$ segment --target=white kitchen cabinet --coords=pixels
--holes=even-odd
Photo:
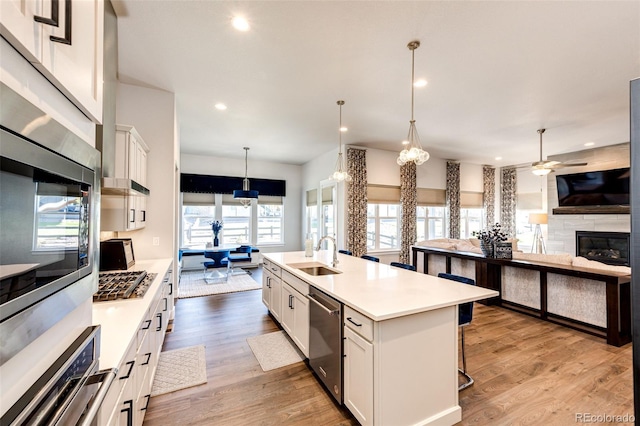
[[[365,324],[353,315],[353,311],[346,306],[345,310],[343,375],[344,383],[343,396],[345,405],[363,426],[373,425],[373,403],[374,399],[373,386],[374,359],[373,350],[373,345],[370,341],[372,336],[367,340],[362,334],[362,328]]]
[[[309,302],[307,297],[309,284],[283,270],[282,277],[282,289],[281,293],[282,297],[281,325],[304,355],[308,358],[309,354]]]
[[[99,418],[98,425],[111,426],[115,425],[138,426],[142,425],[151,394],[152,387],[169,320],[173,309],[173,285],[171,267],[165,274],[159,287],[155,287],[156,291],[152,298],[148,308],[134,335],[130,337],[130,341],[127,351],[118,368],[118,374],[103,403]],[[118,303],[127,303],[127,300]]]
[[[111,174],[110,179],[130,180],[144,187],[147,185],[147,155],[150,149],[133,126],[123,125],[116,125],[115,161]],[[146,226],[147,213],[146,204],[146,196],[140,194],[122,193],[114,193],[104,190],[102,200],[102,218],[101,229],[105,231],[128,231],[140,229]]]
[[[282,293],[281,269],[280,267],[267,261],[263,265],[263,291],[262,296],[263,302],[277,321],[281,321],[282,303],[281,291]]]
[[[69,2],[71,12],[66,11],[67,2],[60,0],[1,0],[0,5],[0,34],[58,89],[95,123],[102,123],[104,12],[104,3],[100,0],[77,0]],[[36,21],[35,16],[52,19],[52,8],[54,4],[59,5],[58,26]]]

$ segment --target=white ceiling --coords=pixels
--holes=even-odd
[[[243,145],[251,147],[250,158],[301,164],[338,147],[338,99],[344,99],[343,124],[349,127],[342,143],[398,151],[409,127],[411,84],[411,53],[406,43],[417,38],[422,44],[416,51],[416,76],[428,79],[428,87],[415,90],[416,124],[424,148],[436,157],[480,164],[506,165],[538,160],[538,128],[545,127],[543,156],[582,150],[586,141],[601,146],[629,141],[629,81],[640,76],[640,1],[414,1],[161,1],[115,0],[119,33],[119,81],[175,92],[182,153],[236,157],[244,157]],[[232,28],[229,21],[238,14],[248,18],[252,30],[243,33]],[[217,101],[229,106],[225,112],[213,108]]]

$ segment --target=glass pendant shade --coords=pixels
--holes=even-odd
[[[257,190],[250,190],[249,181],[247,171],[247,161],[248,151],[250,148],[244,146],[245,154],[245,176],[243,180],[243,190],[233,190],[233,198],[239,200],[242,205],[246,208],[250,206],[252,199],[257,199],[259,194]]]
[[[350,182],[353,180],[346,170],[344,163],[344,160],[342,150],[341,136],[342,132],[347,130],[342,125],[342,121],[341,116],[342,106],[345,102],[342,100],[338,100],[337,104],[340,108],[339,133],[339,151],[335,167],[335,171],[329,176],[329,179],[339,182],[343,181]]]
[[[413,162],[417,165],[420,165],[426,162],[430,157],[429,153],[422,149],[419,136],[415,125],[414,112],[414,84],[415,76],[414,72],[415,64],[415,51],[420,45],[419,41],[412,41],[407,46],[412,52],[412,64],[411,87],[411,117],[407,140],[403,142],[405,146],[397,158],[397,164],[401,166],[409,162]]]

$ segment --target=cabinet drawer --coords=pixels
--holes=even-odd
[[[280,266],[272,262],[269,262],[268,265],[268,269],[273,275],[277,277],[281,277],[282,275],[282,270]]]
[[[293,288],[306,297],[309,292],[309,284],[301,279],[295,276],[287,271],[282,271],[282,281],[287,283]]]
[[[369,318],[347,306],[345,306],[344,311],[344,324],[349,328],[364,338],[369,341],[373,341],[373,321]]]

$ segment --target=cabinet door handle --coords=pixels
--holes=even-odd
[[[140,365],[148,365],[150,361],[151,355],[153,354],[149,353],[146,353],[147,358],[145,362]]]
[[[130,209],[130,223],[134,223],[135,221],[135,209]]]
[[[173,293],[173,283],[171,282],[169,283],[168,284],[170,288],[169,295],[172,295]]]
[[[162,300],[164,300],[164,308],[163,312],[166,312],[168,309],[168,299],[166,297]]]
[[[267,277],[267,287],[270,288],[271,288],[270,277]]]
[[[127,426],[133,426],[133,402],[132,400],[128,400],[123,403],[123,405],[127,407],[122,409],[121,408],[121,413],[126,412],[127,414]]]
[[[353,324],[358,327],[361,327],[362,325],[363,324],[359,324],[353,321],[351,317],[347,317],[347,320]]]
[[[60,26],[59,25],[59,0],[53,0],[51,3],[51,18],[48,18],[41,16],[34,15],[34,20],[37,22],[56,27]]]
[[[120,380],[124,380],[129,378],[133,369],[135,362],[136,361],[130,361],[125,364],[125,365],[129,365],[129,368],[126,374],[126,375],[120,377]]]
[[[65,34],[63,38],[62,37],[50,36],[51,41],[69,45],[71,45],[72,25],[72,0],[65,0]]]
[[[144,396],[146,398],[146,402],[144,407],[140,409],[143,411],[147,410],[150,400],[150,394],[148,394]]]
[[[157,327],[156,330],[157,331],[161,331],[162,329],[162,313],[160,312],[155,316],[159,318],[159,322]]]
[[[142,330],[146,330],[149,329],[150,326],[152,322],[151,320],[145,320],[146,325],[142,327]]]
[[[141,222],[146,222],[146,210],[142,210],[141,213],[142,213],[142,217]]]
[[[289,295],[289,307],[292,309],[294,309],[293,302],[293,297],[294,299],[293,295]]]

